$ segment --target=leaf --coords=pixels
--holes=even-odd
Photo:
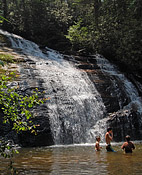
[[[14,150],[16,151],[14,152],[18,154],[20,152],[18,150]]]
[[[29,105],[28,103],[28,107],[31,108],[33,105],[30,103]]]

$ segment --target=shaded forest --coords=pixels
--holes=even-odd
[[[133,72],[137,77],[139,79],[142,72],[142,11],[142,1],[140,0],[67,0],[2,0],[0,3],[0,16],[2,16],[8,20],[1,23],[1,28],[10,32],[17,34],[35,42],[42,47],[48,46],[64,53],[85,54],[99,53],[103,55],[107,58],[121,65],[122,70],[129,72]]]

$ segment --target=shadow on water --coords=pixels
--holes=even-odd
[[[30,148],[21,148],[19,153],[13,158],[14,164],[13,164],[17,171],[19,175],[58,175],[93,175],[97,174],[102,175],[129,175],[127,174],[134,175],[138,175],[142,174],[142,144],[136,144],[136,150],[131,154],[124,154],[121,150],[119,145],[113,147],[118,152],[114,153],[112,152],[107,153],[104,145],[100,152],[96,152],[93,145],[76,145],[52,147]],[[5,159],[1,158],[0,161],[0,175],[10,175],[7,168],[9,161]]]

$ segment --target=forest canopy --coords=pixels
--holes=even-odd
[[[140,73],[142,72],[142,47],[141,49],[142,41],[142,0],[70,0],[2,0],[0,3],[0,15],[9,21],[4,20],[2,24],[1,22],[1,27],[6,30],[17,34],[22,36],[27,39],[31,40],[43,47],[47,46],[54,49],[65,52],[78,52],[83,51],[84,54],[97,53],[103,54],[103,55],[111,60],[115,60],[125,67],[125,64],[131,70]]]

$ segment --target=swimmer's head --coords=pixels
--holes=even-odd
[[[127,142],[129,142],[131,138],[130,137],[128,134],[125,138]]]
[[[112,131],[112,128],[108,128],[107,131],[108,132]]]
[[[96,141],[100,141],[101,140],[100,136],[97,136],[96,139]]]

